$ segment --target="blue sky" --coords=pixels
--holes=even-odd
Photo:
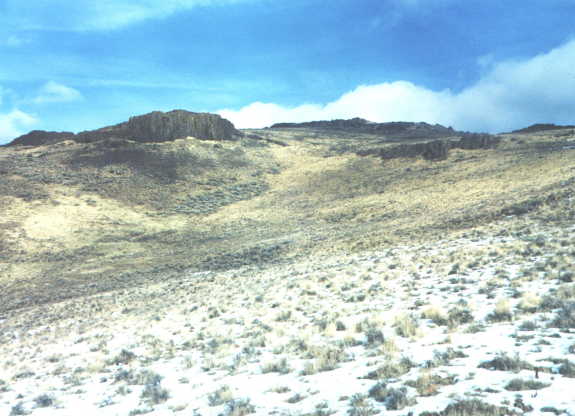
[[[428,121],[465,130],[499,132],[539,122],[575,123],[575,0],[298,0],[28,0],[0,0],[0,144],[32,129],[81,131],[124,121],[130,116],[156,110],[182,109],[221,113],[239,127],[263,127],[275,122],[360,117],[376,121]]]

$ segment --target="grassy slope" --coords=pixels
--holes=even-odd
[[[381,141],[372,137],[353,137],[302,130],[258,131],[267,138],[282,141],[288,146],[253,140],[227,144],[190,139],[162,144],[139,144],[120,142],[83,145],[72,142],[36,148],[0,149],[1,182],[0,259],[1,310],[176,277],[182,270],[223,269],[316,254],[340,253],[389,246],[403,242],[430,242],[462,230],[485,227],[508,214],[521,213],[539,207],[546,217],[565,214],[553,207],[554,200],[565,201],[574,190],[575,167],[574,150],[564,148],[567,137],[554,134],[507,137],[497,150],[453,150],[446,161],[432,162],[419,159],[399,159],[383,161],[374,157],[358,157],[350,149]]]

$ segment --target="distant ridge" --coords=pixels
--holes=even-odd
[[[512,131],[511,133],[529,133],[545,131],[550,130],[557,130],[562,129],[575,128],[575,125],[565,125],[563,126],[550,123],[538,123],[524,128]]]
[[[373,122],[360,118],[354,118],[350,119],[337,119],[329,121],[315,121],[299,123],[277,123],[271,126],[270,129],[291,128],[311,128],[329,130],[341,130],[349,132],[367,133],[379,135],[392,135],[396,137],[417,139],[426,138],[448,137],[458,134],[452,127],[445,127],[439,124],[432,125],[424,122],[389,122],[381,123]]]
[[[40,146],[50,144],[52,144],[69,139],[74,137],[76,133],[70,132],[58,132],[38,130],[34,130],[19,137],[10,142],[5,146]]]

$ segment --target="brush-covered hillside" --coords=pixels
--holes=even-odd
[[[498,135],[474,134],[422,123],[371,123],[360,119],[277,125],[267,129],[239,131],[219,117],[179,111],[135,117],[118,125],[83,133],[33,132],[0,149],[0,408],[11,414],[73,414],[79,409],[88,414],[315,415],[458,415],[575,414],[575,238],[575,131],[571,128],[533,129]]]

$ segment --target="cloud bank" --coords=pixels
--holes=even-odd
[[[434,91],[407,81],[400,81],[371,85],[362,85],[327,104],[306,104],[295,107],[285,107],[271,103],[256,102],[239,109],[223,109],[217,112],[240,128],[262,128],[278,122],[300,122],[313,120],[360,117],[377,122],[400,121],[423,121],[442,124],[463,130],[495,132],[507,131],[538,122],[575,123],[575,70],[572,65],[575,60],[575,40],[572,40],[549,52],[527,59],[492,63],[489,70],[474,84],[457,93],[447,89],[443,91]]]

